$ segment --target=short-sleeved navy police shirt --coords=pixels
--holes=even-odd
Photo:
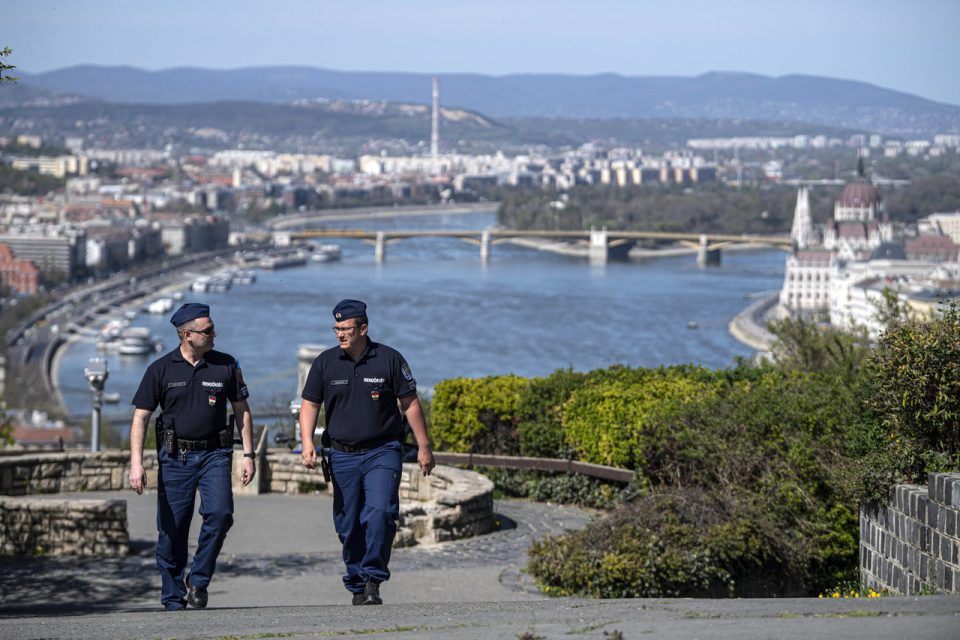
[[[396,400],[416,393],[416,382],[408,365],[400,353],[390,347],[369,340],[360,360],[354,362],[345,351],[337,347],[326,350],[315,359],[308,374],[302,393],[303,399],[324,405],[326,428],[331,438],[340,443],[356,447],[372,447],[386,442],[401,440],[404,426]]]
[[[149,365],[132,402],[137,408],[153,411],[159,406],[162,412],[165,428],[172,424],[178,437],[189,439],[204,439],[213,437],[226,427],[226,403],[247,399],[248,392],[236,361],[232,356],[213,350],[205,354],[195,366],[185,361],[178,347]]]

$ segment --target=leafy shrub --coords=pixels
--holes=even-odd
[[[851,466],[849,426],[860,420],[853,393],[841,377],[757,368],[753,373],[735,372],[720,386],[721,375],[701,393],[667,410],[648,411],[633,453],[646,494],[583,531],[552,539],[551,546],[531,552],[531,571],[555,592],[611,596],[723,595],[723,587],[738,595],[810,594],[855,575],[857,555],[857,520],[845,480]],[[552,567],[549,554],[567,554],[569,566],[561,570]],[[648,380],[654,387],[670,376]],[[697,387],[679,386],[670,388],[688,391]]]
[[[518,439],[516,431],[518,407],[521,395],[530,382],[526,379],[512,375],[487,377],[478,379],[458,378],[441,381],[436,385],[431,406],[432,420],[432,437],[438,449],[457,452],[514,455],[519,451]]]
[[[730,527],[730,515],[723,504],[698,489],[686,489],[678,491],[654,493],[619,509],[609,517],[592,523],[586,529],[535,541],[530,550],[530,567],[541,587],[551,594],[589,596],[605,598],[683,596],[722,596],[737,593],[734,576],[764,564],[766,558],[755,552],[768,546],[751,544],[753,526],[748,519],[741,518],[737,526]],[[749,548],[754,556],[737,568],[729,558],[729,546]]]
[[[522,394],[518,408],[519,422],[517,427],[520,453],[524,456],[552,458],[567,458],[572,453],[564,444],[562,425],[562,407],[576,389],[582,385],[588,374],[574,372],[570,369],[560,369],[546,377],[532,379]]]
[[[690,375],[687,368],[659,369],[633,369],[615,368],[604,372],[593,372],[584,386],[575,391],[563,408],[563,421],[564,441],[575,450],[578,459],[588,462],[632,469],[642,468],[646,463],[644,452],[649,442],[672,437],[668,427],[660,418],[671,415],[679,410],[685,402],[715,394],[723,384],[715,380],[707,382]],[[664,430],[657,429],[654,425],[664,425]]]

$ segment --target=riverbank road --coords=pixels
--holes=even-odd
[[[648,599],[607,601],[544,597],[523,571],[531,539],[585,525],[593,515],[581,509],[521,501],[496,501],[495,509],[501,527],[492,534],[465,540],[395,550],[391,561],[392,579],[380,589],[386,603],[383,607],[353,607],[340,581],[342,565],[328,496],[236,496],[235,522],[221,554],[207,609],[170,613],[159,611],[159,581],[154,564],[155,493],[76,493],[77,498],[118,498],[127,500],[132,554],[123,558],[0,558],[0,638],[308,638],[341,637],[438,639],[499,638],[618,638],[661,638],[955,638],[960,627],[960,598],[944,596],[847,600],[789,599],[722,600]],[[196,517],[191,541],[195,541],[200,517]]]

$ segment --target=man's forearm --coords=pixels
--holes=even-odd
[[[405,408],[405,415],[416,440],[418,447],[428,448],[432,447],[428,434],[426,425],[421,406],[418,400],[414,400]]]
[[[255,453],[253,439],[253,430],[252,413],[248,407],[244,407],[241,412],[241,436],[243,451],[245,453]]]
[[[301,405],[299,416],[299,424],[301,435],[301,440],[305,448],[308,443],[313,444],[313,437],[319,413],[319,404],[304,400]]]
[[[149,420],[149,414],[144,415],[138,410],[136,410],[131,425],[130,437],[131,457],[131,464],[142,465],[143,455],[143,447],[147,428]]]

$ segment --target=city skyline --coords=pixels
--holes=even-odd
[[[960,82],[956,82],[955,60],[960,59],[960,43],[951,32],[960,20],[960,4],[951,0],[920,0],[909,5],[895,0],[850,0],[836,4],[822,0],[779,6],[756,0],[739,0],[721,5],[701,0],[663,7],[663,3],[600,0],[590,3],[562,0],[520,3],[492,0],[480,6],[425,0],[403,3],[370,0],[351,4],[302,0],[269,3],[258,0],[215,1],[200,3],[172,0],[161,5],[114,0],[95,0],[67,5],[50,0],[12,0],[5,3],[4,22],[8,31],[0,45],[15,51],[6,61],[23,73],[36,73],[80,64],[123,65],[152,70],[186,67],[228,69],[263,66],[299,65],[349,71],[385,71],[501,75],[539,73],[586,75],[613,73],[626,76],[694,76],[711,71],[737,71],[773,76],[800,74],[856,80],[960,106]]]

